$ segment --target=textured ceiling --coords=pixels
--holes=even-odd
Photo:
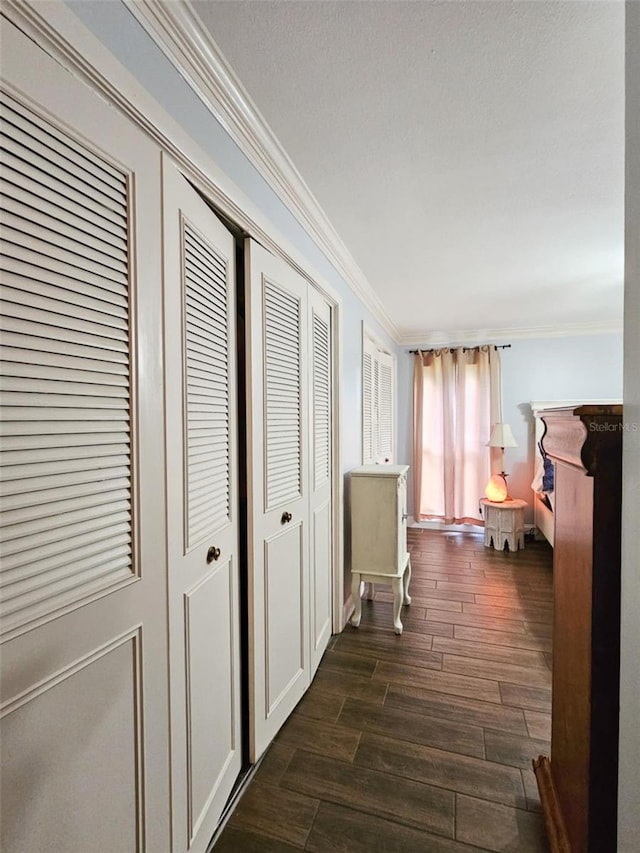
[[[446,337],[464,331],[615,322],[622,317],[624,142],[624,2],[427,2],[423,0],[287,0],[192,0],[194,8],[324,210],[403,335]]]

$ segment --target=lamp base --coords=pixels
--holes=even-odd
[[[485,489],[485,495],[488,500],[497,503],[502,503],[511,499],[508,493],[508,488],[506,480],[507,475],[503,472],[492,475]]]

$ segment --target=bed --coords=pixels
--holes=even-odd
[[[554,486],[555,473],[552,461],[547,457],[542,447],[542,441],[545,431],[545,425],[539,414],[546,409],[557,409],[587,405],[611,404],[612,400],[580,400],[530,401],[534,422],[534,476],[531,486],[534,493],[534,522],[537,532],[543,536],[553,548],[554,540],[554,503],[555,499]]]
[[[554,408],[570,405],[559,402],[532,401],[530,405],[534,419],[534,476],[531,486],[534,493],[534,524],[539,535],[540,533],[553,547],[554,541],[554,519],[553,515],[554,501],[554,474],[553,463],[544,453],[542,446],[542,440],[545,430],[545,426],[538,414],[545,409]]]

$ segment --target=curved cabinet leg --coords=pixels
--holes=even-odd
[[[403,589],[404,595],[403,599],[405,605],[411,605],[411,598],[409,594],[409,585],[411,577],[411,564],[410,557],[407,561],[407,565],[403,577]]]
[[[374,583],[370,582],[366,584],[366,596],[367,600],[371,601],[374,599],[375,587]]]
[[[392,579],[392,586],[394,595],[393,610],[394,631],[398,635],[402,634],[403,626],[400,617],[401,610],[403,599],[403,579],[400,577]]]
[[[352,596],[355,608],[354,614],[351,618],[351,625],[356,628],[359,626],[361,619],[362,605],[360,595],[360,573],[352,573],[352,582],[351,586]]]

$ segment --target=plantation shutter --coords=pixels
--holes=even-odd
[[[373,414],[374,410],[373,399],[374,394],[373,385],[373,370],[374,360],[371,353],[366,350],[363,353],[363,397],[362,430],[363,464],[367,464],[373,462],[375,458],[374,445],[374,429]]]
[[[393,458],[393,438],[394,360],[392,355],[379,349],[371,338],[365,337],[363,343],[362,380],[363,385],[362,402],[362,448],[363,464],[371,464],[379,462],[390,462]]]
[[[378,353],[378,360],[378,420],[379,426],[378,449],[378,461],[391,462],[393,454],[393,357],[386,353]]]
[[[230,500],[228,345],[227,265],[225,259],[188,224],[183,224],[184,278],[185,282],[184,307],[186,349],[185,382],[187,502],[186,547],[190,548],[229,520]]]
[[[129,176],[12,98],[3,94],[2,162],[0,169],[2,241],[0,433],[3,447],[0,454],[1,612],[5,629],[13,629],[127,579],[135,572],[132,545],[132,393],[130,371],[130,309]]]
[[[331,437],[330,408],[330,377],[329,328],[327,323],[313,310],[313,367],[313,422],[314,444],[314,487],[316,488],[328,481],[330,473],[330,441]]]
[[[300,349],[300,302],[295,296],[274,284],[266,282],[264,288],[264,388],[265,398],[266,504],[268,509],[301,495],[301,424]]]

